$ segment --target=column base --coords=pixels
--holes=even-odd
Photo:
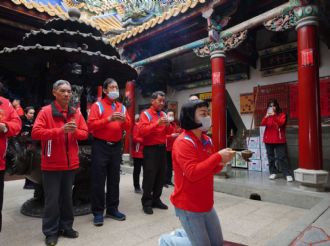
[[[327,184],[328,178],[329,173],[327,171],[323,170],[311,170],[299,168],[295,170],[294,171],[295,180],[300,183],[300,188],[305,189],[303,190],[318,191],[324,191],[324,186]]]

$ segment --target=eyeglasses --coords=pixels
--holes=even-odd
[[[274,104],[270,104],[269,107],[275,107],[275,105]]]

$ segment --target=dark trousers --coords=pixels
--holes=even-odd
[[[45,236],[56,235],[58,234],[59,230],[67,230],[72,228],[74,219],[72,197],[72,188],[74,181],[75,173],[74,169],[69,171],[43,171],[42,176],[44,192],[45,200],[44,210],[42,222],[42,230]]]
[[[162,193],[162,189],[165,181],[166,169],[166,152],[165,145],[157,145],[153,146],[145,146],[143,152],[144,157],[143,166],[143,195],[141,200],[143,206],[152,206],[153,203],[160,201],[160,197]]]
[[[122,145],[120,141],[114,145],[108,145],[105,141],[94,139],[92,146],[91,190],[91,199],[92,211],[94,215],[100,214],[104,214],[105,205],[107,210],[114,210],[118,209],[119,203],[119,193],[120,171],[120,166],[122,159]],[[105,202],[105,181],[107,186],[106,203]]]
[[[134,169],[133,170],[133,180],[134,188],[140,188],[140,184],[139,180],[141,171],[141,167],[143,166],[143,159],[141,158],[133,158]]]
[[[166,152],[167,156],[167,166],[166,177],[165,184],[171,184],[172,182],[172,174],[173,170],[172,163],[172,151],[168,151]]]
[[[2,225],[2,216],[3,200],[4,184],[4,177],[5,171],[3,170],[4,171],[0,171],[0,231],[1,233]]]
[[[291,169],[288,161],[287,154],[286,144],[285,143],[283,144],[265,144],[266,146],[267,155],[269,163],[269,168],[270,174],[275,174],[279,173],[279,169],[280,167],[284,176],[288,176],[292,175]],[[276,167],[276,162],[278,165],[278,167]]]

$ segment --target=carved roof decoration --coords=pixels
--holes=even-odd
[[[206,2],[206,0],[164,0],[160,1],[150,0],[8,0],[18,5],[22,5],[29,9],[35,9],[40,12],[45,13],[53,17],[58,17],[65,20],[69,19],[67,12],[69,8],[77,8],[82,12],[80,20],[104,33],[109,35],[109,40],[112,45],[116,45],[123,41],[133,37],[174,17],[184,13],[197,6]]]

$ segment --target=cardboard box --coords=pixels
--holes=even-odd
[[[269,161],[268,160],[268,158],[266,149],[261,149],[260,154],[260,159],[265,160]]]
[[[260,142],[259,137],[251,137],[250,140],[247,138],[247,148],[250,149],[255,149],[260,148]]]
[[[268,172],[269,174],[269,164],[268,160],[263,160],[261,161],[262,163],[262,172]]]
[[[235,167],[246,168],[248,168],[248,166],[247,162],[243,159],[242,158],[240,154],[238,153],[236,153],[235,160]]]
[[[261,172],[262,170],[262,165],[261,167],[262,163],[261,160],[250,160],[252,161],[248,163],[248,167],[249,171],[257,171]]]
[[[236,165],[236,154],[233,159],[229,162],[229,165],[231,165],[231,167],[235,167]]]
[[[254,152],[251,158],[249,159],[253,160],[257,160],[261,159],[261,155],[260,150],[259,148],[255,149],[248,149],[253,152]]]

